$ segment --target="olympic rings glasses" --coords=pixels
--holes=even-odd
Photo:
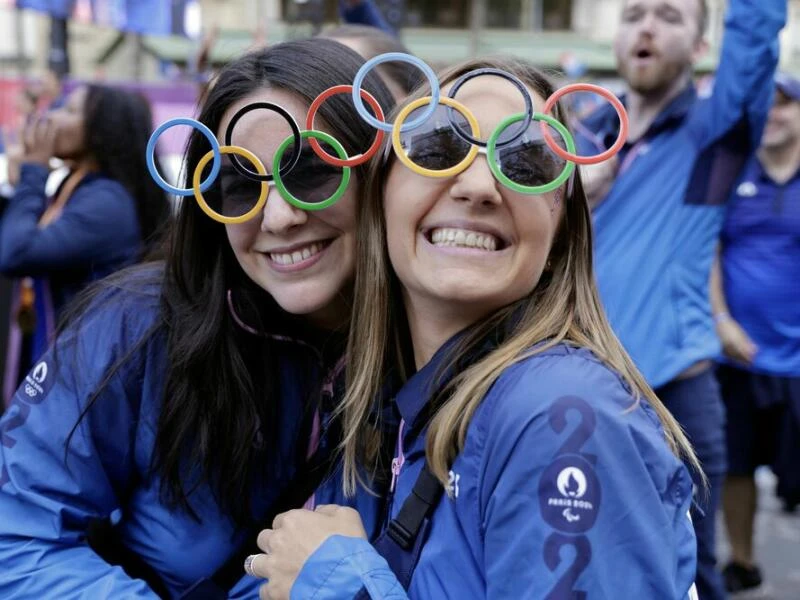
[[[492,68],[477,69],[463,75],[454,82],[447,96],[442,96],[438,79],[430,67],[418,58],[402,53],[387,53],[366,61],[357,73],[352,85],[339,85],[324,91],[311,104],[302,131],[289,112],[279,105],[267,102],[251,103],[236,112],[226,130],[222,147],[208,127],[193,119],[179,118],[168,121],[155,130],[148,143],[147,164],[153,178],[167,192],[184,197],[193,195],[201,208],[210,218],[223,223],[240,223],[256,217],[263,208],[272,184],[286,201],[303,210],[321,210],[336,203],[346,191],[351,177],[351,169],[370,160],[379,150],[386,131],[391,133],[391,146],[402,163],[416,173],[431,177],[451,177],[468,168],[478,154],[484,154],[494,176],[509,189],[526,194],[540,194],[554,190],[572,178],[576,164],[594,164],[608,159],[621,149],[627,139],[629,119],[622,104],[609,90],[589,84],[572,84],[561,88],[548,98],[541,113],[534,112],[532,98],[526,85],[510,73]],[[603,96],[613,105],[620,118],[620,134],[612,147],[597,156],[577,156],[575,143],[567,128],[550,114],[561,96],[577,91],[589,91]],[[464,83],[479,76],[496,76],[507,80],[519,90],[525,105],[524,112],[507,116],[485,141],[481,139],[477,118],[455,98]],[[421,69],[428,80],[430,96],[413,101],[401,110],[394,123],[387,123],[380,104],[361,86],[369,71],[387,61],[407,62]],[[157,138],[174,125],[188,125],[195,128],[209,140],[211,148],[191,174],[192,187],[184,190],[168,184],[157,171],[154,160]],[[325,101],[335,94],[351,94],[357,115],[377,130],[372,145],[363,153],[350,157],[340,142],[331,135],[314,129],[315,114]],[[276,149],[269,173],[255,154],[233,143],[233,131],[240,119],[255,109],[272,111],[287,121],[291,133]],[[222,191],[220,206],[211,206],[203,195],[219,177]]]

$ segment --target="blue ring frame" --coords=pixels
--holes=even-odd
[[[431,101],[427,109],[421,115],[411,122],[404,123],[400,130],[402,132],[407,132],[424,124],[434,113],[439,104],[440,92],[440,86],[438,78],[432,68],[422,60],[407,53],[389,52],[374,57],[361,66],[354,79],[352,95],[354,105],[360,117],[374,127],[386,132],[392,132],[393,124],[379,121],[369,113],[360,94],[364,79],[370,70],[382,63],[396,61],[409,63],[420,69],[428,80],[431,87]]]
[[[152,134],[148,142],[146,152],[146,164],[151,176],[160,187],[167,192],[182,197],[192,196],[194,192],[193,188],[183,189],[175,187],[165,181],[159,172],[155,164],[155,152],[157,141],[161,134],[169,128],[179,125],[187,125],[199,131],[209,140],[214,154],[211,172],[204,182],[200,186],[200,191],[205,192],[212,186],[219,173],[221,167],[222,157],[219,144],[213,132],[204,124],[194,119],[183,117],[177,117],[162,123]]]

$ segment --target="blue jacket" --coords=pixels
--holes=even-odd
[[[91,519],[112,517],[117,522],[122,541],[160,574],[170,591],[176,595],[200,578],[212,575],[241,544],[245,533],[235,531],[230,518],[220,510],[208,487],[200,487],[190,500],[201,521],[197,522],[184,512],[171,511],[158,500],[159,478],[149,473],[167,365],[165,332],[159,325],[159,287],[151,283],[131,286],[133,290],[110,292],[87,316],[77,333],[70,330],[58,340],[57,364],[51,351],[32,369],[0,424],[0,598],[54,598],[95,600],[99,598],[158,598],[143,581],[130,579],[119,567],[111,567],[91,550],[83,538]],[[308,442],[297,438],[303,408],[311,386],[318,385],[321,368],[317,354],[305,345],[287,341],[280,343],[281,365],[280,452],[264,466],[270,483],[252,494],[255,516],[263,513],[295,473],[297,446]],[[65,465],[65,441],[88,399],[113,364],[133,349],[134,354],[115,375],[73,435]],[[319,503],[347,503],[340,493],[341,483],[329,481],[316,496]],[[257,598],[258,582],[246,576],[232,592],[230,598]],[[356,503],[367,523],[377,521],[377,500],[365,494]],[[138,350],[135,345],[154,327],[154,332]]]
[[[430,533],[406,594],[383,559],[366,541],[336,536],[329,539],[305,563],[292,589],[291,598],[349,599],[365,585],[372,599],[547,599],[602,598],[680,599],[686,597],[695,575],[695,536],[687,514],[693,493],[689,472],[668,448],[655,413],[645,401],[636,402],[619,378],[586,350],[561,345],[509,367],[487,393],[469,424],[463,451],[453,463],[447,492],[432,515]],[[395,399],[409,432],[429,396],[431,380],[444,357],[441,349],[432,361],[410,379]],[[425,433],[403,441],[404,457],[390,508],[395,517],[414,484],[424,461]]]
[[[786,20],[786,0],[731,0],[726,20],[722,51],[711,96],[699,99],[693,88],[687,89],[662,112],[639,142],[623,149],[621,169],[607,197],[594,210],[596,275],[603,303],[616,334],[652,386],[664,385],[697,361],[714,358],[720,352],[711,317],[708,286],[711,264],[724,215],[725,204],[749,154],[758,144],[771,102],[774,72],[778,61],[778,35]],[[592,114],[578,129],[577,139],[581,154],[592,154],[613,144],[619,129],[616,115],[611,105]]]
[[[14,194],[0,220],[0,272],[11,277],[48,277],[56,314],[84,286],[134,262],[143,248],[135,200],[121,184],[100,174],[87,175],[75,189],[59,218],[41,230],[37,224],[47,206],[46,183],[50,171],[41,165],[25,164],[21,167],[20,180]]]
[[[739,323],[758,347],[752,363],[745,368],[756,372],[785,377],[800,377],[800,263],[800,170],[784,183],[778,184],[768,174],[755,156],[749,163],[744,180],[730,200],[720,240],[720,260],[725,299],[732,318]],[[721,355],[720,360],[745,369],[741,364]]]

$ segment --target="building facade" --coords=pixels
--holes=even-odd
[[[376,0],[394,22],[402,22],[402,38],[411,50],[426,60],[437,63],[457,61],[478,54],[508,52],[525,56],[546,67],[558,68],[569,58],[591,72],[608,75],[614,68],[611,44],[624,0],[424,0]],[[213,53],[216,63],[229,60],[260,40],[270,43],[308,35],[321,26],[336,21],[338,0],[199,0],[199,14],[193,12],[188,29],[197,31],[213,23],[223,31]],[[108,79],[133,79],[152,80],[165,77],[164,63],[186,61],[199,45],[199,40],[122,37],[117,32],[78,22],[70,22],[70,56],[73,76],[82,78],[100,75]],[[49,19],[36,13],[5,7],[0,2],[0,75],[19,75],[20,71],[45,67],[49,36]],[[790,21],[782,37],[782,66],[800,75],[800,0],[790,0]],[[722,30],[726,0],[708,0],[710,14],[708,35],[712,48],[711,56],[701,65],[701,70],[712,69]],[[396,11],[403,4],[402,16]]]

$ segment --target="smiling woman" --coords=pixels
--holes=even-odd
[[[579,176],[547,192],[523,194],[500,183],[489,163],[494,160],[506,171],[506,162],[490,153],[446,178],[417,174],[400,160],[389,160],[371,170],[359,209],[356,305],[360,307],[350,331],[348,389],[344,404],[345,485],[354,491],[359,465],[373,466],[378,457],[362,426],[376,402],[392,396],[400,421],[387,526],[373,547],[360,538],[357,515],[337,508],[283,514],[259,538],[264,555],[252,559],[253,570],[269,578],[263,597],[352,598],[366,587],[372,600],[410,598],[687,598],[694,578],[695,538],[687,513],[692,497],[692,481],[679,456],[695,461],[686,438],[617,342],[601,309],[592,273],[590,214]],[[459,101],[475,118],[481,142],[525,107],[525,98],[513,84],[477,76],[458,90]],[[555,177],[563,163],[545,143],[538,120],[500,142],[515,150],[513,177],[535,180]],[[452,95],[454,81],[479,68],[503,69],[521,80],[537,111],[554,91],[544,74],[525,62],[498,59],[471,61],[441,75],[442,93]],[[443,166],[458,163],[465,149],[453,144],[455,125],[443,111],[424,147]],[[560,106],[554,107],[553,117],[565,118]],[[401,388],[394,394],[387,376]]]

